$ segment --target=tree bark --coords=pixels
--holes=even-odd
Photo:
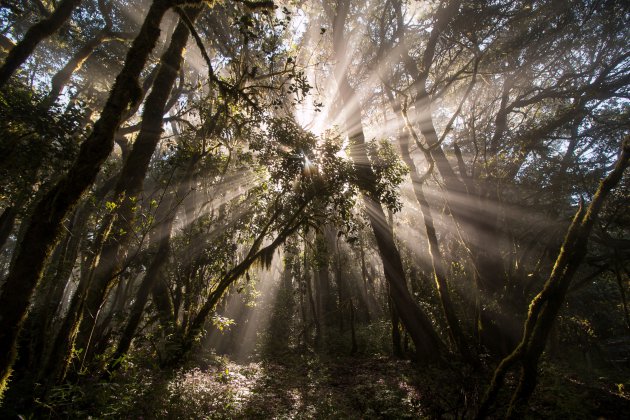
[[[0,395],[6,386],[16,354],[16,340],[27,310],[32,293],[41,277],[43,266],[57,240],[63,219],[93,182],[101,166],[113,148],[113,137],[124,111],[138,96],[138,78],[159,37],[161,19],[171,5],[168,0],[155,0],[151,5],[141,29],[128,52],[123,68],[117,78],[108,100],[90,136],[82,143],[78,158],[68,172],[36,205],[31,219],[15,255],[16,255],[0,296]]]
[[[325,234],[326,226],[316,231],[315,237],[314,266],[314,286],[316,305],[318,317],[319,328],[316,332],[315,342],[317,347],[320,349],[324,342],[328,328],[331,324],[331,314],[334,310],[334,303],[331,298],[330,278],[329,267],[329,256],[327,242],[325,238]]]
[[[387,299],[390,316],[392,333],[391,332],[392,346],[392,351],[394,356],[398,358],[403,358],[404,354],[402,343],[401,329],[400,324],[400,318],[398,315],[391,293],[390,288],[388,283],[387,292],[388,294]]]
[[[44,101],[50,106],[54,104],[64,88],[74,73],[81,69],[83,64],[92,54],[98,47],[109,39],[113,39],[109,29],[103,29],[97,33],[94,37],[88,40],[70,59],[63,68],[58,71],[52,78],[51,83],[51,89]]]
[[[62,252],[59,262],[49,274],[48,281],[45,274],[38,288],[33,306],[28,315],[27,322],[33,330],[31,344],[33,355],[37,359],[33,367],[39,370],[43,368],[42,364],[47,360],[47,356],[50,345],[46,345],[47,341],[54,339],[56,327],[55,322],[61,315],[62,298],[76,262],[88,220],[95,206],[99,206],[115,185],[116,174],[105,181],[102,186],[95,191],[93,195],[83,202],[75,212],[69,229],[62,243],[57,246]],[[91,204],[93,198],[95,205]]]
[[[17,210],[16,206],[10,206],[6,207],[0,216],[0,250],[2,250],[13,229],[17,215]]]
[[[307,250],[305,245],[304,254],[304,273],[306,292],[309,305],[312,315],[315,328],[314,346],[317,350],[321,344],[321,327],[320,312],[317,306],[314,298],[314,294],[312,284],[312,279],[313,273],[307,265]]]

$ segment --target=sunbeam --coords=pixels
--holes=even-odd
[[[0,3],[0,261],[0,418],[608,418],[630,411],[628,388],[630,233],[628,213],[630,150],[629,4],[621,0],[554,2],[524,0],[356,1],[62,0]]]

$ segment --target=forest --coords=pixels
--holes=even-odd
[[[527,418],[622,419],[630,413],[630,21],[630,3],[622,0],[1,0],[0,5],[0,419],[124,418],[137,419],[446,419]]]

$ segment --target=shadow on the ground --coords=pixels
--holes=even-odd
[[[364,358],[323,358],[310,354],[306,355],[288,355],[282,358],[247,364],[238,364],[227,362],[218,366],[207,366],[202,369],[196,368],[182,373],[168,387],[170,397],[161,412],[165,417],[180,418],[193,412],[199,418],[225,418],[356,419],[385,418],[399,419],[436,418],[459,418],[465,413],[465,399],[457,395],[459,379],[445,378],[443,372],[436,376],[436,370],[424,376],[409,362],[380,357]],[[450,385],[438,384],[446,380]]]
[[[288,353],[259,361],[237,363],[213,354],[202,355],[180,369],[163,371],[131,364],[109,383],[93,378],[85,378],[75,385],[63,385],[52,390],[47,401],[38,402],[36,418],[75,418],[186,419],[450,419],[471,418],[490,374],[486,371],[477,375],[455,368],[422,368],[409,362],[380,356],[334,357],[307,352],[302,354]],[[586,380],[584,375],[571,375],[566,367],[554,365],[546,367],[529,409],[529,418],[622,419],[630,410],[630,396],[627,391],[628,384],[615,377],[596,377]],[[509,389],[502,393],[495,416],[501,418],[510,395]],[[513,387],[516,378],[508,377],[507,387]],[[28,411],[20,411],[28,419]]]

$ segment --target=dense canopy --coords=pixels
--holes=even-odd
[[[620,0],[379,0],[215,0],[40,0],[0,4],[0,417],[96,418],[538,418],[542,417],[617,418],[630,411],[630,175],[630,3]]]

